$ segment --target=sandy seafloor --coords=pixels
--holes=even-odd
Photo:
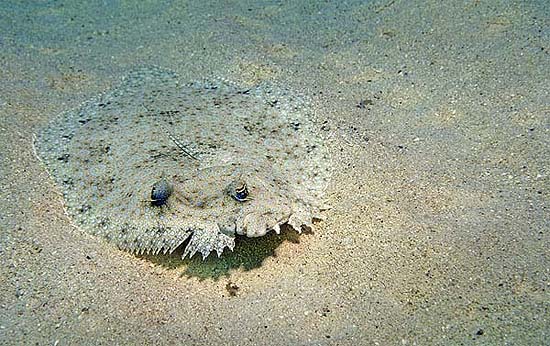
[[[101,344],[268,345],[539,345],[550,343],[549,245],[550,89],[549,29],[550,7],[545,1],[350,1],[336,1],[134,1],[1,1],[0,13],[0,344],[47,345]],[[326,195],[332,208],[310,233],[297,236],[291,231],[254,240],[239,239],[234,252],[202,262],[198,256],[182,262],[175,256],[137,257],[75,227],[64,213],[62,196],[31,148],[33,135],[53,117],[114,86],[131,69],[149,63],[176,70],[185,81],[217,76],[252,85],[265,80],[287,86],[310,98],[317,114],[327,122],[332,137],[328,143],[334,160],[334,177]]]

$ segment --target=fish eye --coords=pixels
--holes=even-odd
[[[173,187],[170,183],[165,180],[160,180],[153,185],[151,192],[151,204],[154,206],[162,206],[166,204],[168,199],[173,191]]]
[[[234,188],[230,188],[230,195],[236,200],[240,202],[243,202],[248,200],[249,194],[246,183],[242,182],[241,182]]]

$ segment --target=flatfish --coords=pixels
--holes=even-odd
[[[318,128],[316,117],[306,98],[281,87],[263,83],[254,87],[245,87],[220,79],[184,82],[172,71],[157,67],[143,67],[134,70],[116,87],[55,118],[36,134],[35,148],[50,174],[63,192],[67,212],[77,225],[87,232],[104,237],[126,250],[139,253],[170,253],[187,241],[183,257],[200,253],[204,258],[214,251],[220,256],[225,248],[233,249],[236,235],[259,237],[270,231],[279,232],[282,225],[287,224],[298,231],[311,226],[313,219],[320,216],[325,188],[329,181],[331,167],[329,153]]]

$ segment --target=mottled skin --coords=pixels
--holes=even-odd
[[[287,223],[298,231],[311,224],[312,217],[318,214],[324,188],[330,176],[328,156],[305,102],[284,90],[263,86],[245,89],[221,81],[183,84],[173,72],[158,68],[144,68],[135,71],[117,88],[86,103],[79,109],[67,112],[56,118],[38,134],[37,150],[53,177],[63,190],[68,212],[82,228],[91,233],[102,235],[125,249],[138,252],[171,252],[189,238],[184,256],[200,252],[204,258],[213,250],[220,255],[225,247],[233,248],[235,234],[251,237],[261,236],[272,230],[278,232],[282,224]]]

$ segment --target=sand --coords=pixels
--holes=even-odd
[[[477,1],[382,1],[329,2],[187,2],[179,1],[62,3],[3,1],[0,6],[0,343],[8,345],[142,344],[231,345],[449,345],[453,344],[537,345],[550,343],[549,246],[550,89],[549,30],[550,11],[545,2]],[[238,239],[234,252],[219,258],[180,260],[178,256],[135,256],[81,230],[65,215],[62,196],[33,150],[33,134],[56,115],[117,84],[131,68],[151,63],[175,70],[188,80],[219,76],[250,86],[265,80],[285,85],[310,97],[318,115],[326,120],[335,174],[327,194],[331,208],[309,233],[298,235],[291,231],[256,239]]]

